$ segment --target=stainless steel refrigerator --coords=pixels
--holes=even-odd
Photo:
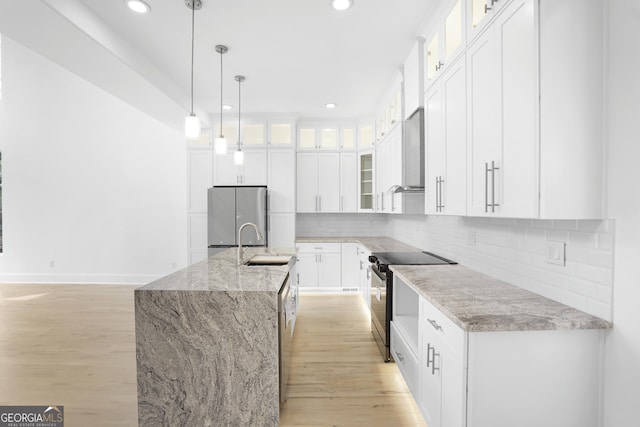
[[[244,186],[240,187],[226,186],[217,186],[208,189],[208,256],[213,255],[226,249],[238,246],[238,230],[241,225],[248,222],[256,224],[262,235],[262,240],[258,241],[255,231],[252,227],[244,227],[242,234],[242,246],[267,246],[268,239],[267,228],[267,188],[263,186]]]

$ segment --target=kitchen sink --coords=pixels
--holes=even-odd
[[[255,255],[246,262],[245,265],[250,266],[280,266],[288,264],[292,256],[274,255]]]

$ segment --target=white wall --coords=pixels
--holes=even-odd
[[[609,82],[608,93],[609,113],[608,117],[609,139],[609,216],[616,219],[615,261],[614,268],[614,328],[607,338],[605,380],[605,427],[625,427],[639,424],[638,407],[640,400],[640,198],[637,186],[640,181],[640,169],[637,164],[640,159],[640,84],[638,80],[640,73],[640,3],[636,0],[609,0]]]
[[[3,95],[0,105],[0,148],[2,152],[4,252],[0,257],[0,282],[116,282],[144,283],[186,263],[186,153],[184,140],[177,132],[39,55],[4,37],[2,45]]]

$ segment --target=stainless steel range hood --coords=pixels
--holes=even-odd
[[[403,138],[402,163],[403,175],[402,182],[396,184],[390,187],[387,191],[388,194],[395,193],[424,193],[425,189],[425,143],[424,120],[424,110],[421,106],[406,120],[403,123]]]

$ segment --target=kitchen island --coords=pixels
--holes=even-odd
[[[279,425],[279,355],[278,332],[278,294],[295,264],[295,249],[248,248],[244,259],[260,254],[290,256],[289,264],[278,266],[236,266],[236,249],[230,249],[137,289],[135,293],[135,317],[139,426],[181,425],[186,426],[250,425]]]

